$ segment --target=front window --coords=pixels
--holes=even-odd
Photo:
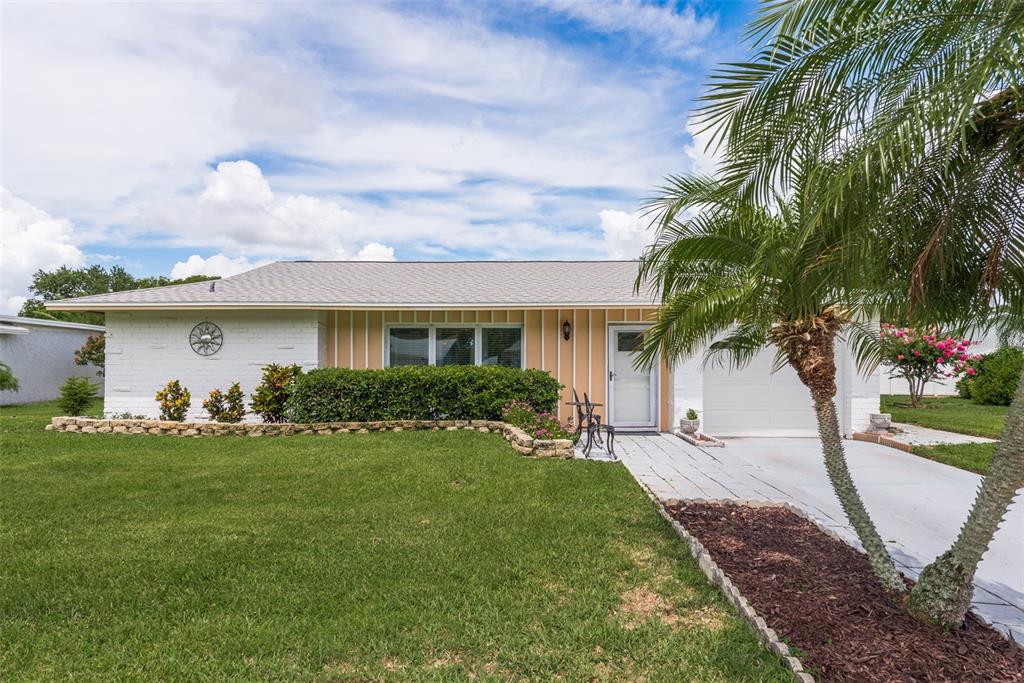
[[[390,366],[417,365],[429,365],[429,328],[391,328],[388,336],[389,350],[388,358]]]
[[[475,342],[476,328],[459,328],[435,328],[435,362],[436,366],[455,365],[471,365],[475,363]]]
[[[450,325],[411,326],[398,325],[388,327],[386,332],[387,348],[385,356],[389,366],[412,365],[496,365],[512,367],[523,367],[523,328],[519,326],[481,325]]]
[[[522,367],[522,330],[518,328],[482,327],[482,352],[481,365],[497,365],[513,367]]]

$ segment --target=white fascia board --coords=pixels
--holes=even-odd
[[[206,302],[112,303],[61,301],[46,303],[46,309],[60,311],[83,310],[95,311],[120,310],[205,309],[210,310],[263,310],[286,309],[319,310],[471,310],[487,309],[542,310],[582,308],[649,308],[658,306],[653,302],[565,302],[541,304],[533,303],[428,303],[396,303],[392,304],[372,303],[310,303],[248,302],[241,303],[223,302]]]

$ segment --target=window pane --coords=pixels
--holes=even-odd
[[[632,352],[640,349],[642,346],[643,333],[639,332],[619,332],[617,339],[617,350],[621,352]]]
[[[522,354],[521,350],[522,344],[522,328],[500,328],[484,327],[482,331],[482,365],[498,365],[514,367],[521,367]]]
[[[436,337],[436,345],[435,360],[437,366],[454,365],[452,364],[472,365],[475,361],[474,343],[475,339],[475,328],[437,328],[435,333]]]
[[[390,366],[415,365],[427,365],[429,361],[428,354],[429,349],[428,328],[391,328],[389,332],[389,362]]]

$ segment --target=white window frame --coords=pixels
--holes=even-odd
[[[436,332],[437,328],[452,329],[474,329],[474,366],[482,366],[482,329],[488,328],[518,329],[520,333],[520,369],[525,369],[526,365],[525,340],[525,326],[521,323],[462,323],[454,322],[408,323],[388,323],[384,326],[383,341],[383,367],[390,367],[390,330],[396,328],[407,328],[421,329],[426,328],[428,332],[428,365],[436,366]]]

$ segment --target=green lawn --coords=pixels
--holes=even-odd
[[[882,395],[882,412],[892,413],[892,421],[907,423],[949,431],[993,438],[999,438],[1002,434],[1007,407],[979,405],[969,400],[953,396],[945,397],[925,397],[923,401],[925,405],[921,408],[912,408],[909,395]]]
[[[914,448],[914,454],[979,474],[985,474],[992,459],[996,444],[990,443],[982,443],[980,444],[947,444],[932,446],[918,446]]]
[[[52,433],[41,430],[56,407],[41,404],[0,410],[0,680],[554,680],[790,681],[778,658],[760,649],[753,634],[730,611],[620,464],[530,459],[515,455],[496,434],[434,432],[271,438],[197,438]]]

